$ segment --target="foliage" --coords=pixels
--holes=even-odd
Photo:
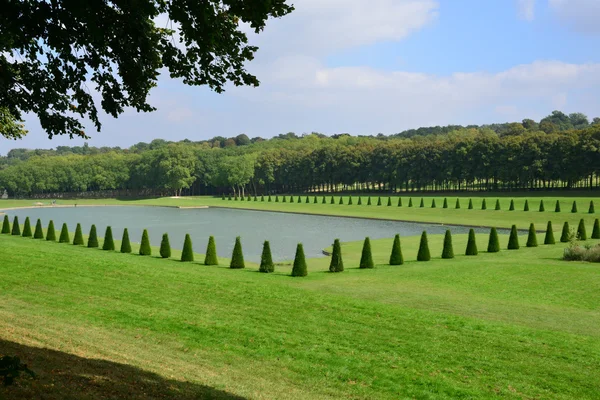
[[[42,239],[44,238],[44,234],[41,221],[40,219],[37,219],[36,225],[34,233],[34,239]],[[80,243],[83,244],[83,243],[84,242]]]
[[[11,229],[9,219],[7,215],[4,215],[2,229],[1,233],[4,234],[9,234],[11,233]]]
[[[275,267],[272,259],[272,255],[269,241],[264,241],[263,248],[261,256],[261,262],[259,268],[259,272],[270,273],[274,272]]]
[[[446,230],[444,238],[444,241],[442,253],[442,259],[450,259],[454,258],[454,253],[453,248],[451,231],[450,230]]]
[[[424,208],[425,207],[424,200],[425,199],[421,198],[419,207],[422,208]]]
[[[15,380],[23,373],[27,373],[30,377],[35,378],[35,373],[28,368],[27,365],[22,363],[18,357],[5,355],[5,356],[0,357],[0,380],[4,386],[9,386],[13,384]]]
[[[582,218],[579,223],[576,236],[577,240],[583,241],[587,240],[587,235],[584,221]]]
[[[544,244],[547,245],[551,245],[555,244],[555,240],[553,230],[552,222],[550,221],[548,221],[546,232],[544,240]]]
[[[560,202],[558,199],[556,202],[555,208],[555,212],[561,212],[561,209]]]
[[[387,207],[392,206],[392,202],[391,197],[388,197],[388,198],[387,206],[389,206]]]
[[[401,248],[400,235],[396,234],[394,238],[392,249],[389,261],[389,264],[393,266],[402,265],[404,264],[404,260]]]
[[[573,213],[577,213],[578,212],[577,203],[576,201],[573,201],[571,212]]]
[[[244,259],[241,242],[241,238],[238,236],[236,239],[234,247],[230,264],[230,268],[235,269],[240,269],[245,268],[245,264]]]
[[[68,227],[66,223],[63,223],[61,230],[61,232],[59,238],[59,243],[70,243],[70,239],[69,234]]]
[[[398,205],[398,207],[402,207],[402,198],[400,197],[398,197],[397,207]]]
[[[88,242],[87,247],[90,248],[98,248],[99,246],[97,235],[97,233],[96,226],[93,224],[90,229],[90,232],[88,236]]]
[[[576,244],[573,244],[568,247],[564,249],[563,260],[570,261],[577,261],[600,262],[600,245],[582,247]]]
[[[526,247],[537,247],[538,245],[537,240],[537,236],[535,228],[533,223],[531,223],[529,229],[528,238],[526,243]]]
[[[29,217],[26,217],[24,224],[24,226],[22,236],[25,237],[32,237],[32,233],[31,228],[30,221]]]
[[[487,250],[488,253],[496,253],[500,251],[500,245],[496,227],[492,227],[490,231]]]
[[[11,234],[14,236],[20,236],[21,234],[18,218],[16,215],[13,220],[13,222]]]
[[[541,201],[540,199],[539,212],[545,212],[544,200],[542,199]]]
[[[509,238],[508,247],[507,245],[508,250],[517,250],[520,248],[518,236],[518,232],[516,226],[517,225],[512,225],[512,226]]]
[[[378,197],[378,199],[377,206],[381,206],[382,205],[381,198],[382,197]]]
[[[461,207],[460,203],[460,199],[458,198],[457,197],[455,205],[455,209],[460,209]]]
[[[593,239],[600,239],[600,222],[598,218],[596,218],[594,222],[593,229],[591,237]]]
[[[527,199],[525,200],[524,211],[528,212],[526,211],[529,211],[529,204]]]
[[[330,272],[344,272],[344,266],[342,256],[341,247],[339,239],[335,239],[334,241],[332,254],[329,269]]]
[[[50,220],[50,221],[47,228],[46,236],[46,240],[49,241],[56,241],[56,234],[54,225],[53,220]]]
[[[436,204],[435,199],[436,198],[432,199],[431,208],[436,208]]]
[[[470,229],[469,232],[468,237],[468,241],[466,249],[465,255],[470,256],[474,256],[478,255],[478,251],[476,241],[475,233],[473,229]]]
[[[595,213],[595,209],[593,200],[591,200],[590,203],[588,212],[589,214],[593,214]]]
[[[421,236],[419,248],[417,257],[417,261],[430,261],[431,257],[429,248],[427,234],[424,230]]]
[[[171,257],[171,248],[169,240],[169,237],[167,233],[164,233],[161,240],[160,249],[159,253],[161,257],[162,258],[166,259]]]
[[[81,224],[77,222],[73,243],[73,245],[81,246],[85,244],[82,232]],[[41,228],[41,221],[40,223],[40,230]],[[37,225],[36,227],[36,233],[37,231]]]
[[[342,195],[341,197],[340,195],[339,204],[342,205],[344,204],[343,199]]]
[[[210,266],[214,266],[219,264],[218,259],[215,239],[214,236],[210,236],[208,242],[205,257],[204,265]]]
[[[107,226],[105,232],[104,238],[103,245],[102,249],[106,251],[113,251],[115,250],[115,246],[113,238],[112,229],[110,226]]]
[[[563,223],[563,227],[561,235],[560,242],[565,243],[569,242],[570,240],[570,227],[568,222]]]
[[[495,206],[495,210],[501,210],[500,203],[499,199],[497,199]]]
[[[443,208],[446,209],[448,208],[448,203],[447,198],[444,198],[443,203]]]
[[[181,262],[193,262],[194,260],[194,256],[192,243],[191,238],[189,234],[185,235],[184,243],[181,255]]]
[[[369,237],[366,237],[363,243],[363,249],[362,247],[361,257],[360,261],[359,268],[364,269],[370,269],[374,268],[374,262],[373,262],[371,246]]]
[[[408,207],[413,207],[413,205],[412,198],[409,198],[409,202]]]
[[[474,208],[473,204],[472,199],[469,199],[468,208],[470,210],[472,210]]]
[[[515,210],[514,201],[512,198],[510,203],[509,210],[509,211],[513,211]]]
[[[482,201],[481,208],[482,210],[486,210],[487,208],[486,200],[485,197]]]
[[[132,252],[132,250],[129,236],[127,228],[124,228],[121,244],[120,252],[123,253],[128,254]]]
[[[308,274],[304,251],[303,246],[300,242],[297,247],[292,269],[291,276],[296,277],[304,277]]]
[[[139,254],[143,256],[150,256],[152,253],[151,246],[147,229],[144,229],[143,232],[142,236],[139,250]]]

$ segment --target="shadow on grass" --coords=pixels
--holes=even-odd
[[[17,379],[13,385],[8,387],[0,386],[0,399],[122,399],[140,400],[145,399],[212,399],[243,400],[245,398],[206,386],[168,379],[132,366],[103,360],[82,358],[71,354],[47,349],[27,346],[0,339],[0,355],[16,355],[36,373],[36,380],[23,376]]]

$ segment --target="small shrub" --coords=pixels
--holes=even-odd
[[[99,247],[97,235],[96,226],[92,225],[90,229],[90,232],[88,238],[88,243],[87,247],[90,248],[97,248]]]
[[[245,264],[244,259],[241,242],[241,238],[238,236],[236,239],[234,247],[230,264],[230,268],[233,269],[241,269],[245,268]]]
[[[560,202],[561,201],[557,200],[555,206],[555,212],[561,212],[561,209]]]
[[[524,211],[526,212],[530,211],[529,206],[527,198],[524,205]]]
[[[353,203],[352,196],[349,196],[348,205],[352,205]]]
[[[168,233],[164,233],[161,241],[159,255],[160,253],[161,258],[165,259],[171,257],[171,250]]]
[[[225,194],[223,192],[222,196],[222,200],[226,200]]]
[[[366,237],[364,242],[363,245],[360,263],[358,268],[365,269],[370,269],[374,268],[374,263],[372,258],[372,254],[370,242],[370,238]]]
[[[436,204],[435,199],[432,199],[431,208],[436,208]]]
[[[397,234],[394,239],[391,253],[390,257],[389,264],[393,266],[402,265],[404,264],[403,254],[402,253],[400,240],[400,236]]]
[[[318,204],[318,200],[316,195],[315,195],[313,200],[313,204]]]
[[[36,225],[34,233],[34,239],[44,239],[44,234],[41,221],[39,218],[36,223]],[[83,244],[83,243],[84,242],[80,243]]]
[[[258,200],[258,198],[255,194],[254,199],[254,201],[257,202]]]
[[[193,262],[194,258],[193,247],[190,235],[186,234],[180,260],[182,261],[180,262]]]
[[[287,203],[287,198],[284,194],[282,197],[282,203]]]
[[[278,203],[279,202],[279,198],[277,194],[275,197],[275,202]]]
[[[343,197],[340,197],[339,201],[339,205],[343,205],[344,204],[343,199]]]
[[[420,201],[420,206],[418,207],[423,208],[425,207],[424,200],[422,197]]]
[[[563,226],[562,232],[561,235],[560,242],[565,243],[569,242],[570,240],[570,230],[569,223],[567,222],[565,222]]]
[[[481,209],[483,210],[487,210],[487,208],[486,199],[484,199],[482,200]]]
[[[472,210],[474,208],[473,204],[472,199],[469,199],[468,208],[470,210]]]
[[[151,246],[148,233],[146,229],[144,229],[139,250],[139,254],[143,256],[150,256],[152,252],[151,250]]]
[[[362,201],[360,196],[359,195],[357,205],[362,205]]]
[[[430,251],[428,245],[428,240],[426,231],[423,231],[420,241],[420,244],[417,257],[417,261],[430,261],[431,257],[430,255]]]
[[[590,201],[589,209],[588,213],[590,214],[594,214],[595,212],[594,202],[592,201]]]
[[[24,226],[22,236],[25,237],[33,237],[31,229],[30,221],[29,217],[26,217],[24,224]]]
[[[455,209],[460,209],[461,207],[460,203],[460,199],[458,198],[457,197],[455,205]]]
[[[512,198],[510,203],[509,210],[510,211],[514,211],[515,209],[514,201]]]
[[[570,261],[583,261],[585,257],[586,250],[578,245],[572,245],[564,249],[563,258],[563,260]]]
[[[271,202],[272,202],[272,198],[271,195],[268,195],[268,200],[266,201]]]
[[[322,196],[322,204],[326,204],[326,197],[324,196]]]
[[[264,241],[263,248],[261,258],[261,264],[260,262],[259,272],[270,273],[274,272],[274,264],[272,260],[272,256],[269,241]]]
[[[341,247],[339,239],[334,239],[333,250],[329,268],[329,272],[343,272],[344,268],[341,250]]]
[[[290,203],[294,203],[294,197],[292,196],[290,196]]]
[[[228,196],[228,201],[231,201],[232,199],[232,197],[230,193]]]
[[[120,251],[122,253],[128,254],[132,252],[131,245],[127,228],[125,228],[123,232]]]
[[[330,204],[333,204],[331,205],[335,204],[335,200],[333,194],[331,197]]]
[[[496,253],[500,251],[500,247],[499,240],[496,228],[492,227],[490,231],[488,244],[487,251],[489,253]]]
[[[391,197],[388,197],[388,198],[387,206],[389,206],[387,207],[392,206],[392,202]]]
[[[400,197],[398,197],[397,207],[398,205],[398,207],[402,207],[402,198]]]
[[[512,225],[508,245],[508,250],[518,250],[520,247],[518,237],[518,232],[516,226],[517,225]]]
[[[495,210],[501,210],[501,208],[500,203],[498,198],[495,205]]]
[[[598,218],[596,218],[594,223],[591,238],[594,239],[600,239],[600,223]]]
[[[245,197],[244,196],[240,196],[240,201],[245,201]],[[236,199],[237,201],[237,196]]]
[[[367,205],[370,206],[372,205],[371,198],[369,195]]]
[[[446,209],[448,208],[448,203],[447,198],[444,198],[443,204],[443,208]]]
[[[576,201],[573,201],[571,212],[573,213],[577,213],[578,211],[577,205]]]
[[[63,223],[59,239],[59,243],[70,243],[70,239],[69,234],[68,227],[66,223]]]
[[[577,233],[577,237],[576,235],[577,240],[583,241],[587,240],[587,235],[585,226],[584,221],[585,220],[581,219],[578,226]]]
[[[21,234],[18,218],[16,215],[13,220],[11,235],[16,236],[20,236]]]
[[[50,220],[50,221],[47,228],[46,236],[46,240],[49,241],[56,241],[56,234],[54,225],[53,220]]]
[[[265,198],[264,195],[261,195],[261,200],[259,201],[264,202],[265,202]]]
[[[537,240],[537,236],[535,228],[533,223],[531,223],[529,229],[528,238],[526,243],[526,247],[537,247],[538,245]]]
[[[381,198],[379,195],[378,199],[377,206],[381,206],[382,204]]]
[[[553,230],[552,222],[548,220],[547,227],[544,242],[545,245],[551,245],[555,244],[555,240]]]
[[[214,236],[210,236],[208,242],[205,256],[204,265],[211,266],[219,265],[218,264],[218,259],[215,240]]]
[[[301,196],[298,196],[297,202],[299,203],[297,204],[301,204],[302,202]]]
[[[467,256],[474,256],[478,255],[478,251],[477,247],[475,234],[474,229],[470,229],[469,231],[468,240],[467,246],[465,254]]]
[[[103,245],[103,250],[108,251],[114,251],[115,247],[112,232],[112,228],[109,226],[107,226],[105,233]]]
[[[443,247],[442,255],[442,259],[453,259],[454,257],[452,238],[451,232],[450,230],[446,230]]]
[[[80,246],[85,244],[84,242],[81,225],[78,223],[76,227],[75,236],[74,235],[73,245],[75,245]],[[40,223],[40,227],[41,229],[41,225]],[[37,228],[36,226],[36,230],[37,232]]]
[[[408,207],[413,207],[413,205],[412,198],[409,198],[409,202]]]
[[[10,234],[11,232],[11,228],[8,216],[6,215],[4,215],[4,216],[2,228],[1,234]]]
[[[296,277],[302,277],[307,276],[308,272],[307,271],[307,266],[304,253],[303,246],[300,242],[297,246],[295,257],[291,274],[291,276]]]
[[[545,212],[545,208],[543,198],[541,201],[540,199],[539,212]]]

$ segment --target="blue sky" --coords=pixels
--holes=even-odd
[[[558,108],[567,112],[581,111],[591,117],[600,116],[600,54],[597,50],[600,37],[600,0],[296,0],[296,12],[282,19],[272,21],[262,35],[249,37],[261,49],[249,68],[263,82],[260,88],[229,88],[225,94],[217,95],[204,88],[190,88],[167,78],[161,79],[149,101],[160,110],[151,114],[138,114],[130,110],[116,120],[103,114],[103,132],[88,131],[90,145],[127,147],[135,143],[160,138],[171,140],[203,140],[217,135],[234,136],[243,133],[253,136],[269,137],[291,131],[302,133],[316,131],[328,134],[347,132],[354,134],[393,133],[420,126],[518,121],[529,116],[538,119]],[[82,145],[84,140],[59,137],[48,140],[33,116],[26,121],[30,134],[21,141],[0,140],[0,155],[15,147],[48,148],[63,145]]]

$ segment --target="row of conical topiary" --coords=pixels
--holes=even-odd
[[[336,202],[335,196],[330,196],[329,204],[344,204],[344,197],[340,197]],[[577,202],[574,200],[570,211],[574,214],[578,212]],[[594,201],[590,201],[588,213],[593,214],[595,211]],[[538,211],[545,212],[544,200],[540,200]],[[555,206],[555,212],[561,212],[560,200],[557,200]],[[487,204],[486,199],[482,199],[481,206],[482,211],[487,209]],[[454,208],[459,209],[461,208],[460,198],[457,197]],[[509,207],[509,211],[514,211],[516,206],[512,198]],[[530,211],[529,202],[525,200],[523,211]],[[442,208],[449,208],[448,203],[448,199],[444,197]],[[474,209],[473,199],[469,199],[468,205],[468,209]],[[501,210],[500,202],[497,198],[494,209]],[[352,196],[348,196],[347,205],[354,205]],[[382,197],[377,197],[377,206],[383,206]],[[393,206],[392,197],[387,197],[387,206]],[[424,198],[421,198],[419,207],[424,209],[425,205]],[[322,196],[321,204],[327,204],[328,202],[326,196]],[[402,207],[403,205],[401,197],[398,197],[397,206]],[[437,208],[435,197],[431,203],[431,208]],[[413,207],[413,201],[411,196],[408,201],[408,207]],[[317,196],[313,196],[312,203],[316,204],[319,203]],[[311,203],[310,196],[305,197],[304,203]],[[356,205],[362,205],[362,197],[359,196]],[[283,194],[281,202],[286,203],[288,198]],[[302,196],[298,196],[296,202],[303,203]],[[367,197],[367,205],[372,205],[371,197]],[[275,195],[274,202],[280,202],[279,195]],[[270,194],[266,200],[268,202],[272,202],[273,200]],[[289,202],[294,203],[294,196],[290,195]],[[264,202],[266,197],[261,194],[260,201]],[[247,196],[247,201],[252,201],[251,196]],[[259,201],[258,197],[254,195],[254,201]],[[224,194],[221,199],[226,200]],[[232,200],[230,195],[227,200]],[[232,199],[237,201],[238,197]],[[244,197],[239,198],[244,201]]]

